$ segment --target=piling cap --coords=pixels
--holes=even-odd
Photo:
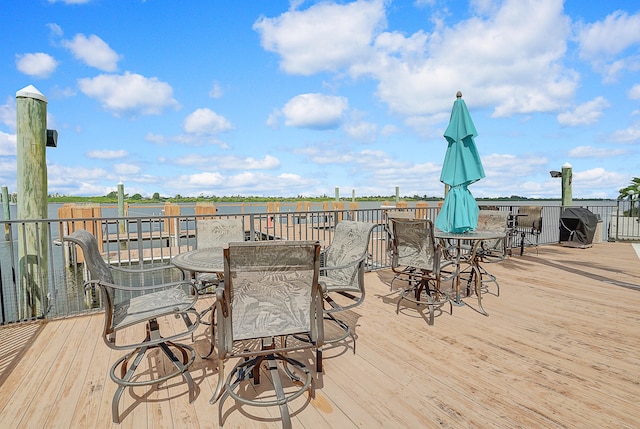
[[[47,98],[37,89],[33,85],[29,85],[16,92],[16,98],[31,98],[47,102]]]
[[[572,168],[572,165],[567,162],[561,166],[563,167],[561,168]]]

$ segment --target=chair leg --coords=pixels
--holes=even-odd
[[[223,405],[227,398],[231,397],[237,401],[248,405],[259,406],[278,406],[281,414],[283,428],[291,428],[291,420],[287,403],[300,396],[311,387],[312,391],[311,394],[314,396],[311,373],[303,363],[281,354],[274,353],[242,361],[235,366],[225,380],[224,385],[224,391],[220,397],[218,406],[219,412],[219,425],[221,429],[224,422]],[[263,361],[267,361],[267,366],[270,372],[276,395],[276,399],[263,401],[250,399],[241,397],[235,391],[241,382],[250,378],[249,374],[254,374],[254,369],[258,370]],[[303,383],[295,392],[285,394],[280,375],[280,369],[277,364],[278,360],[297,368],[303,372],[305,376],[303,380],[296,376],[293,376]],[[289,370],[284,372],[288,374]]]
[[[345,322],[337,318],[331,313],[325,312],[324,317],[325,320],[328,320],[333,322],[337,325],[343,330],[344,330],[344,334],[337,336],[339,337],[328,339],[324,338],[324,343],[333,343],[338,342],[343,340],[350,335],[353,341],[353,353],[356,354],[356,338],[351,329],[349,325]]]
[[[112,400],[112,418],[114,423],[120,423],[119,412],[119,401],[126,387],[156,385],[179,375],[183,377],[187,384],[189,391],[189,402],[192,403],[195,399],[196,394],[194,382],[188,370],[189,366],[195,362],[195,351],[192,347],[182,344],[171,342],[161,342],[150,346],[146,345],[136,348],[116,361],[113,365],[110,371],[110,377],[118,386]],[[147,351],[153,348],[160,348],[173,364],[177,370],[160,377],[143,381],[131,381],[134,374]],[[147,326],[147,332],[146,341],[155,340],[161,338],[157,321],[151,320]],[[178,349],[182,356],[181,362],[170,349],[169,345]],[[135,358],[129,367],[129,363],[135,354]],[[119,368],[120,376],[115,374]]]
[[[267,361],[277,399],[279,404],[279,409],[282,421],[283,429],[291,429],[291,421],[290,414],[285,396],[276,361],[270,357]]]
[[[120,423],[119,410],[119,401],[128,383],[131,379],[145,354],[148,348],[146,347],[142,347],[134,350],[116,361],[112,367],[110,373],[111,379],[119,385],[114,395],[112,401],[112,419],[114,423]],[[127,368],[127,363],[132,356],[136,355],[132,365]],[[120,366],[121,373],[121,377],[116,377],[115,372]]]

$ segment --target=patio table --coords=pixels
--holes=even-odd
[[[506,233],[501,231],[481,230],[470,231],[463,233],[455,233],[447,232],[435,229],[434,234],[435,238],[455,241],[455,258],[454,262],[456,266],[455,277],[455,298],[453,304],[461,307],[466,304],[461,300],[460,287],[460,267],[462,251],[462,243],[466,241],[470,242],[469,254],[465,256],[465,262],[470,264],[472,271],[470,279],[474,278],[475,291],[478,301],[479,310],[483,315],[489,316],[482,306],[481,285],[481,280],[480,259],[477,253],[478,248],[483,240],[487,240],[504,238]],[[469,287],[467,287],[467,292],[466,296],[470,296]]]
[[[178,254],[172,258],[172,264],[181,269],[190,272],[192,279],[195,279],[197,273],[215,273],[221,278],[224,272],[223,246],[217,246],[208,248],[196,249]],[[201,317],[211,310],[211,319],[210,323],[213,327],[215,317],[213,309],[214,303],[200,313]],[[209,356],[213,350],[213,334],[211,337],[211,347],[209,353],[203,357]]]

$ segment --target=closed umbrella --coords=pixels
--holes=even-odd
[[[436,219],[435,224],[439,229],[446,232],[463,233],[477,228],[479,210],[476,201],[467,186],[485,177],[484,170],[473,138],[477,137],[477,132],[462,96],[461,92],[457,92],[457,100],[454,103],[449,124],[444,134],[448,144],[440,179],[445,184],[450,186],[442,207]]]

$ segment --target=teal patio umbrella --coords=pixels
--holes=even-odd
[[[461,92],[458,92],[452,111],[449,124],[444,134],[448,143],[440,179],[445,184],[450,186],[439,214],[436,219],[435,224],[439,229],[446,232],[463,233],[477,228],[479,208],[468,186],[486,176],[474,141],[477,132],[462,96]]]

